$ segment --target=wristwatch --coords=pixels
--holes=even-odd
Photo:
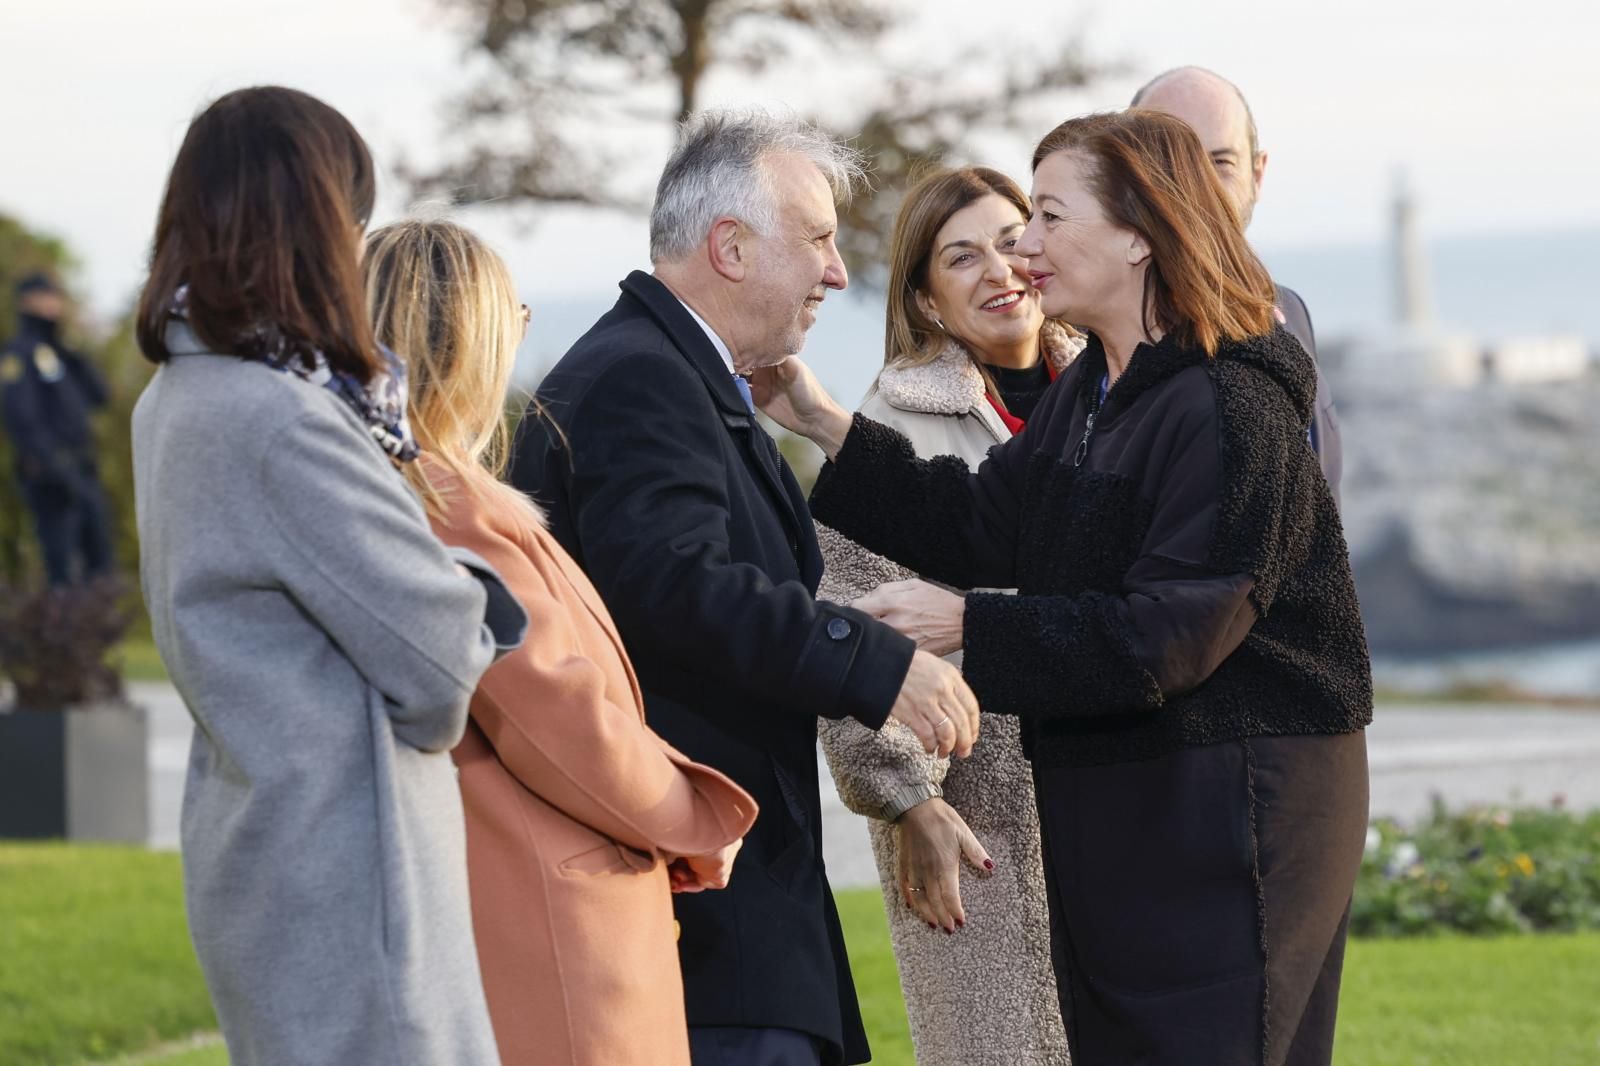
[[[892,792],[881,808],[880,816],[884,821],[892,823],[913,807],[929,799],[943,797],[942,789],[939,785],[924,781],[903,785]]]

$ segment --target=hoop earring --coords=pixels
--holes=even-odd
[[[941,332],[947,332],[946,328],[941,319],[937,317],[933,317],[933,321]]]

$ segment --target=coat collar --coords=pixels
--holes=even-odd
[[[879,373],[876,390],[890,406],[910,412],[947,415],[964,414],[987,407],[984,381],[967,347],[950,337],[934,361],[916,366],[889,366]],[[1041,335],[1045,356],[1056,374],[1065,369],[1084,347],[1084,339],[1054,320],[1046,320]]]
[[[1283,391],[1308,426],[1315,410],[1316,368],[1302,347],[1282,325],[1277,325],[1267,334],[1221,343],[1213,359],[1200,348],[1180,345],[1171,334],[1154,343],[1141,343],[1134,351],[1125,370],[1106,397],[1104,417],[1108,419],[1133,404],[1137,397],[1191,366],[1205,366],[1213,370],[1217,362],[1237,362],[1261,374]],[[1097,388],[1107,366],[1104,350],[1100,340],[1091,333],[1082,354],[1079,388],[1085,397]]]
[[[635,270],[620,283],[621,291],[637,300],[668,336],[695,370],[701,375],[718,407],[726,414],[750,417],[749,410],[733,382],[731,374],[707,334],[684,304],[665,284],[650,274]]]
[[[1204,350],[1179,345],[1171,333],[1158,341],[1141,343],[1135,348],[1123,372],[1108,392],[1103,407],[1102,420],[1109,419],[1118,411],[1131,405],[1140,395],[1183,370],[1196,365],[1206,365],[1208,360]],[[1087,397],[1097,394],[1108,367],[1103,344],[1097,335],[1090,333],[1080,362],[1082,369],[1078,384],[1080,395]]]
[[[806,566],[803,549],[810,526],[809,517],[804,517],[804,497],[791,475],[786,473],[781,455],[772,439],[762,428],[733,383],[733,377],[710,338],[682,301],[660,280],[641,271],[634,271],[620,284],[625,295],[636,300],[666,334],[705,383],[725,426],[741,441],[759,475],[766,480],[774,502],[793,535],[796,554],[802,568]],[[810,542],[814,553],[814,535]]]

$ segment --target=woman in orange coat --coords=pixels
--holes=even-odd
[[[505,1065],[689,1066],[689,1047],[670,893],[725,887],[739,843],[755,817],[756,803],[728,778],[677,753],[645,725],[640,689],[607,610],[577,565],[545,530],[537,506],[493,475],[504,450],[504,399],[514,357],[528,319],[502,261],[475,236],[451,222],[403,222],[372,233],[365,255],[369,302],[378,337],[401,355],[411,369],[409,415],[423,455],[410,476],[442,541],[472,550],[497,569],[532,620],[525,644],[485,673],[471,702],[467,735],[455,752],[467,819],[468,869],[477,949],[495,1034]]]

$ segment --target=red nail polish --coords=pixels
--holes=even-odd
[[[986,870],[992,871],[995,869],[995,865],[992,860],[986,859],[983,864]]]
[[[938,928],[934,923],[929,922],[927,927],[931,930],[934,930]]]

